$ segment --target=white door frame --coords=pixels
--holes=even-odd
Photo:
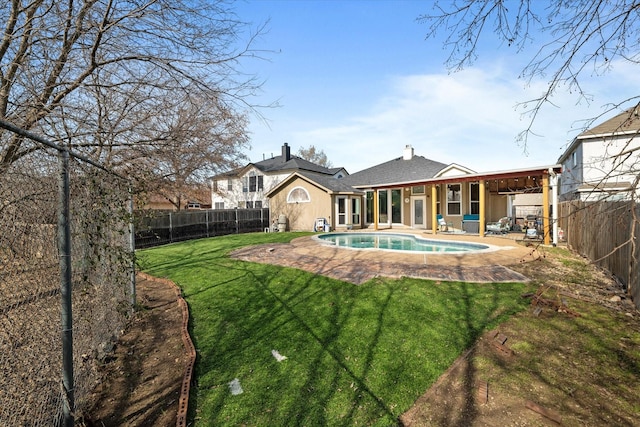
[[[426,229],[427,206],[426,195],[421,195],[419,196],[412,196],[410,204],[411,204],[411,227],[415,228]],[[416,223],[415,212],[416,214],[415,204],[418,200],[422,202],[422,223]]]

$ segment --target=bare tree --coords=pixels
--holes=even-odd
[[[329,168],[333,167],[332,163],[328,160],[327,156],[322,149],[318,149],[313,145],[311,145],[307,148],[301,147],[298,151],[298,156],[313,163]]]
[[[248,136],[246,132],[246,117],[222,105],[213,104],[208,100],[190,96],[190,98],[177,103],[174,108],[168,108],[156,121],[156,128],[164,130],[162,137],[157,138],[152,145],[145,145],[143,150],[135,150],[137,157],[129,159],[125,162],[131,166],[130,176],[138,174],[135,170],[139,164],[151,163],[147,167],[137,168],[151,175],[141,179],[150,183],[154,190],[175,205],[179,211],[186,198],[194,198],[196,194],[202,193],[201,188],[206,179],[222,169],[240,166],[240,161],[247,160],[242,150],[248,145]]]
[[[247,25],[238,19],[229,3],[223,1],[145,0],[134,2],[119,0],[89,0],[81,2],[50,0],[10,0],[0,4],[0,20],[3,24],[0,46],[0,117],[26,130],[35,131],[109,165],[121,167],[135,156],[154,154],[154,147],[167,141],[167,128],[162,126],[163,112],[181,110],[176,100],[183,101],[194,95],[208,108],[220,110],[214,114],[240,118],[238,126],[244,125],[244,111],[254,108],[249,99],[261,85],[255,78],[238,72],[240,60],[261,56],[251,45],[263,28],[249,34]],[[16,135],[0,130],[0,170],[42,148]],[[204,120],[219,130],[219,121]],[[149,158],[139,164],[153,165],[153,159]],[[243,145],[247,139],[240,138],[235,141]]]
[[[605,1],[579,0],[568,2],[550,0],[545,3],[531,0],[494,1],[474,0],[456,0],[434,4],[435,13],[420,15],[417,22],[428,24],[427,38],[432,38],[445,33],[444,45],[450,52],[446,63],[450,70],[459,70],[473,63],[478,58],[478,48],[486,38],[493,38],[520,53],[534,43],[540,46],[519,76],[528,81],[540,77],[548,81],[546,90],[537,98],[520,103],[531,119],[529,125],[519,137],[526,147],[527,138],[532,132],[532,126],[540,109],[553,102],[552,97],[562,85],[581,99],[589,102],[593,99],[579,81],[586,74],[605,74],[616,60],[637,64],[640,60],[640,3],[636,0],[621,0]],[[619,100],[608,108],[603,114],[631,102],[640,100],[640,94],[632,94],[629,98]],[[585,121],[586,128],[603,115]]]
[[[591,102],[591,96],[581,82],[584,75],[605,75],[615,63],[640,64],[640,0],[620,0],[602,1],[586,0],[560,1],[550,0],[544,4],[536,0],[489,1],[481,0],[454,0],[444,3],[435,3],[434,13],[420,16],[416,20],[429,25],[427,38],[445,33],[445,47],[451,51],[446,64],[452,70],[458,70],[472,63],[477,57],[479,47],[487,36],[496,38],[499,42],[521,54],[534,42],[540,46],[523,69],[519,77],[529,81],[538,77],[547,80],[546,90],[537,98],[520,104],[530,116],[529,126],[519,136],[525,146],[539,111],[548,104],[553,104],[553,96],[562,86],[577,95],[580,100]],[[639,286],[637,263],[640,255],[636,242],[637,230],[640,224],[636,201],[640,191],[640,151],[638,117],[640,106],[640,93],[632,93],[627,97],[608,105],[601,115],[584,121],[586,128],[610,111],[628,107],[620,116],[620,125],[615,129],[608,129],[601,139],[606,153],[602,158],[590,160],[591,164],[583,166],[593,168],[602,168],[602,177],[599,182],[589,183],[595,188],[604,186],[607,181],[615,182],[633,177],[629,190],[625,190],[623,197],[630,202],[623,208],[631,213],[628,238],[605,254],[598,255],[593,262],[600,262],[621,249],[629,250],[630,256],[627,268],[628,286]],[[612,204],[610,213],[606,204],[603,210],[613,218],[618,205]]]

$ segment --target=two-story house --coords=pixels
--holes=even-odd
[[[560,200],[581,200],[585,201],[606,200],[624,200],[629,198],[633,189],[637,184],[636,180],[640,172],[640,104],[604,122],[579,134],[560,157],[557,163],[562,165],[559,194]]]
[[[217,175],[211,178],[211,200],[213,209],[254,208],[263,208],[269,207],[268,199],[265,195],[273,188],[294,172],[310,172],[334,178],[341,178],[349,174],[344,168],[327,168],[291,154],[289,145],[284,143],[281,150],[281,155],[272,157],[256,163],[250,163],[241,168]]]

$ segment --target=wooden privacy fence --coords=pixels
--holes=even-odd
[[[630,201],[624,202],[620,201],[614,202],[605,201],[593,202],[571,201],[560,203],[559,208],[559,225],[564,231],[565,240],[571,249],[588,258],[597,265],[607,270],[626,286],[636,306],[640,309],[640,276],[638,272],[638,264],[640,253],[637,247],[637,238],[640,234],[640,226],[639,221],[634,221],[634,216],[640,220],[640,206]]]
[[[269,227],[269,208],[262,209],[245,209],[205,210],[174,212],[157,212],[151,211],[135,213],[135,248],[140,249],[180,241],[224,235],[262,231]]]

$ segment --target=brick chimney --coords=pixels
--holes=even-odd
[[[286,162],[290,160],[291,159],[291,155],[290,148],[288,145],[289,144],[285,142],[282,147],[282,154],[283,162]]]

